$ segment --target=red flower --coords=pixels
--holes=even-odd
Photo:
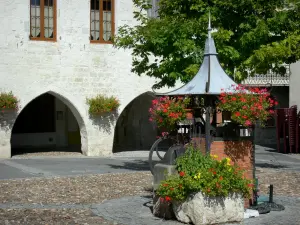
[[[248,187],[253,187],[255,185],[253,184],[248,184]]]
[[[216,171],[213,171],[213,174],[216,175],[217,174]]]
[[[232,97],[232,101],[236,101],[236,97]]]
[[[167,202],[172,200],[171,199],[169,196],[168,196],[166,196],[165,199]]]
[[[207,190],[207,192],[210,192],[211,191],[209,187]]]
[[[182,171],[178,174],[182,177],[185,175],[185,172]]]
[[[167,187],[169,185],[167,184],[163,184],[164,187]]]
[[[235,116],[239,117],[241,115],[240,112],[235,112]]]
[[[222,181],[223,179],[222,175],[219,179]]]
[[[175,188],[170,188],[171,191],[175,190],[173,189]]]

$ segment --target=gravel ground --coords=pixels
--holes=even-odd
[[[0,224],[7,225],[13,225],[18,224],[25,225],[47,225],[54,224],[52,225],[81,224],[86,224],[115,225],[117,224],[94,215],[91,210],[87,209],[78,210],[70,209],[64,209],[60,210],[54,209],[49,210],[41,209],[26,209],[22,210],[14,209],[0,209]]]
[[[283,196],[300,197],[300,190],[299,186],[300,182],[300,173],[298,172],[289,171],[285,171],[281,169],[257,168],[256,171],[256,176],[258,177],[259,183],[260,194],[264,194],[265,195],[269,194],[269,185],[272,184],[274,185],[274,195]]]
[[[151,187],[152,177],[151,172],[138,172],[134,173],[110,174],[91,175],[70,177],[58,178],[36,178],[12,180],[0,180],[0,203],[31,203],[54,204],[65,204],[63,203],[74,204],[101,203],[101,202],[108,199],[113,199],[125,196],[130,196],[148,194],[150,193],[146,189]]]
[[[46,151],[44,152],[33,152],[21,154],[15,155],[11,157],[13,158],[24,158],[41,157],[86,157],[81,152],[63,151]]]

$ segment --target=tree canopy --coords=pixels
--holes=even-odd
[[[181,0],[159,0],[158,18],[149,18],[145,12],[152,7],[148,0],[132,0],[138,10],[133,14],[139,23],[135,26],[125,25],[119,28],[117,36],[113,38],[116,48],[132,49],[132,71],[139,75],[146,75],[157,78],[159,82],[155,84],[153,88],[159,88],[165,86],[173,86],[178,79],[186,83],[196,74],[203,59],[204,44],[207,37],[208,14],[210,10],[214,37],[220,63],[230,76],[234,75],[237,80],[241,80],[252,74],[264,74],[271,70],[276,73],[285,74],[286,70],[283,64],[290,64],[300,59],[300,0]]]

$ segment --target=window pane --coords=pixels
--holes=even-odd
[[[40,20],[41,22],[40,13],[40,0],[31,0],[31,16],[30,14],[31,20],[31,24],[30,31],[31,37],[40,37]]]
[[[91,0],[91,20],[90,18],[91,24],[91,40],[99,40],[100,34],[100,9],[99,0]]]
[[[103,10],[111,11],[111,1],[109,0],[103,0]]]
[[[53,38],[54,36],[53,31],[54,33],[54,14],[53,10],[54,10],[53,4],[53,0],[45,0],[44,5],[44,37],[47,38]]]
[[[103,0],[103,40],[107,41],[111,40],[112,34],[112,28],[111,30],[112,20],[111,4],[111,0]]]
[[[44,5],[47,6],[53,6],[53,0],[45,0],[45,1]]]

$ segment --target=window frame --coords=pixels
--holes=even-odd
[[[31,0],[29,0],[30,14],[30,31],[29,36],[30,40],[38,41],[42,41],[55,42],[57,41],[57,0],[53,0],[53,38],[48,38],[44,37],[44,4],[45,0],[40,0],[40,9],[43,9],[41,10],[40,11],[40,17],[41,19],[40,23],[41,37],[32,37],[31,34],[31,14]]]
[[[91,5],[91,0],[89,1],[90,11],[90,15],[89,19],[90,23],[90,32],[89,37],[91,45],[92,44],[113,44],[112,41],[106,41],[99,38],[99,40],[91,40],[91,29],[92,31],[91,16],[92,12]],[[111,36],[113,37],[115,34],[115,0],[111,0]],[[99,0],[99,11],[100,17],[99,26],[100,24],[99,33],[99,37],[103,37],[103,3],[102,5],[103,0]]]

